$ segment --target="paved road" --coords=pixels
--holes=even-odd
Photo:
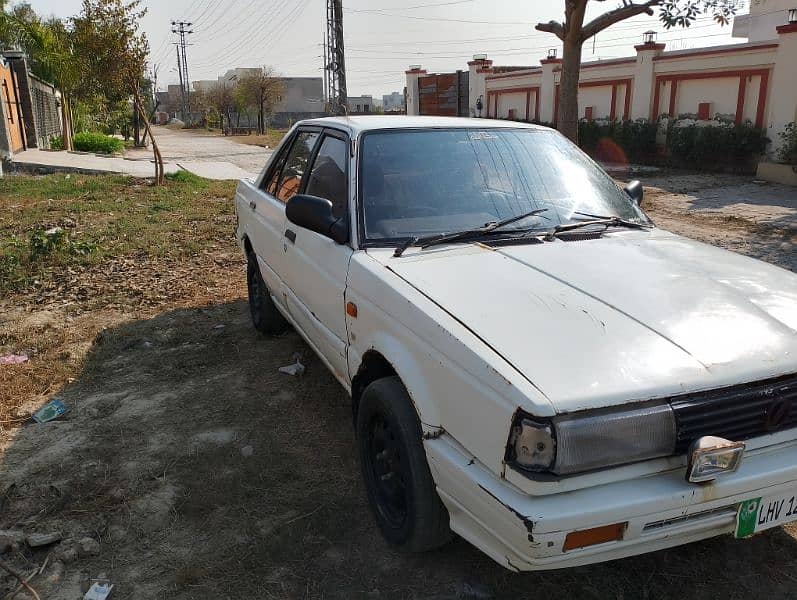
[[[165,127],[154,127],[155,138],[165,161],[175,163],[192,172],[206,177],[235,179],[259,174],[272,152],[260,147],[241,144],[219,135],[202,131],[173,129]],[[127,155],[133,157],[144,156],[149,157],[150,150],[130,150]]]

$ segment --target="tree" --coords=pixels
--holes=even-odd
[[[256,107],[258,112],[258,134],[264,134],[266,130],[266,116],[272,112],[275,106],[279,103],[284,92],[284,85],[281,79],[275,75],[273,69],[269,67],[263,67],[261,71],[255,74],[244,77],[239,82],[244,94],[249,98],[249,104]]]
[[[155,177],[157,185],[163,184],[164,172],[163,159],[151,130],[141,91],[145,81],[144,77],[149,46],[145,34],[139,31],[138,24],[146,13],[146,9],[140,8],[141,0],[83,0],[81,13],[71,19],[74,55],[79,58],[80,79],[76,87],[77,94],[82,96],[101,95],[109,102],[121,100],[132,97],[135,109],[151,140],[155,162]]]
[[[559,130],[570,139],[577,142],[578,134],[578,88],[583,44],[598,33],[619,22],[641,14],[654,15],[654,7],[659,8],[659,16],[666,29],[676,26],[688,27],[700,14],[711,14],[718,23],[725,25],[736,12],[741,0],[652,0],[641,2],[630,0],[621,0],[620,5],[600,15],[588,23],[584,23],[587,6],[590,0],[564,0],[565,7],[564,22],[553,21],[537,24],[536,29],[556,35],[563,42],[562,68],[560,85]],[[606,0],[594,0],[602,3]]]
[[[231,113],[233,112],[235,103],[233,91],[233,88],[225,83],[217,83],[208,90],[206,94],[206,99],[210,107],[214,109],[222,118],[222,128],[224,128],[224,118],[227,122],[227,127],[231,127]]]

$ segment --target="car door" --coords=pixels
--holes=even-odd
[[[285,232],[287,304],[290,314],[331,368],[338,378],[348,384],[349,380],[346,352],[347,329],[344,297],[349,263],[353,250],[349,244],[339,244],[325,236],[297,226],[288,221]],[[339,218],[349,219],[349,140],[344,133],[326,130],[319,143],[307,178],[302,188],[302,193],[326,198],[332,202],[334,215]]]
[[[321,134],[319,129],[311,129],[299,128],[281,149],[261,183],[259,192],[249,199],[249,209],[253,211],[258,226],[250,233],[250,240],[259,259],[262,274],[276,302],[285,307],[284,294],[282,288],[285,271],[285,252],[283,240],[286,222],[285,205],[288,199],[297,193],[300,187],[310,159]]]

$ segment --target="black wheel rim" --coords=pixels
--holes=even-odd
[[[391,420],[377,414],[372,418],[368,428],[366,458],[368,462],[377,508],[384,521],[392,528],[397,529],[403,526],[407,518],[408,506],[406,480],[407,482],[406,463],[402,454],[397,429]]]
[[[248,279],[250,303],[250,310],[253,321],[256,325],[259,323],[264,303],[263,297],[264,291],[262,283],[256,265],[251,265],[250,270],[250,275]]]

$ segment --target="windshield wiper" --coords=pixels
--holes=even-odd
[[[550,209],[548,208],[541,208],[495,222],[487,223],[482,227],[426,237],[420,237],[414,236],[406,240],[395,249],[393,257],[399,257],[411,246],[418,245],[423,249],[436,245],[447,243],[491,233],[499,229],[511,224],[533,216],[540,215]]]
[[[606,217],[578,212],[572,213],[589,217],[591,219],[577,222],[558,225],[547,232],[543,238],[547,241],[553,241],[559,233],[574,230],[593,225],[600,225],[606,228],[611,227],[624,227],[636,229],[647,229],[649,225],[627,220],[616,216],[610,216]]]

